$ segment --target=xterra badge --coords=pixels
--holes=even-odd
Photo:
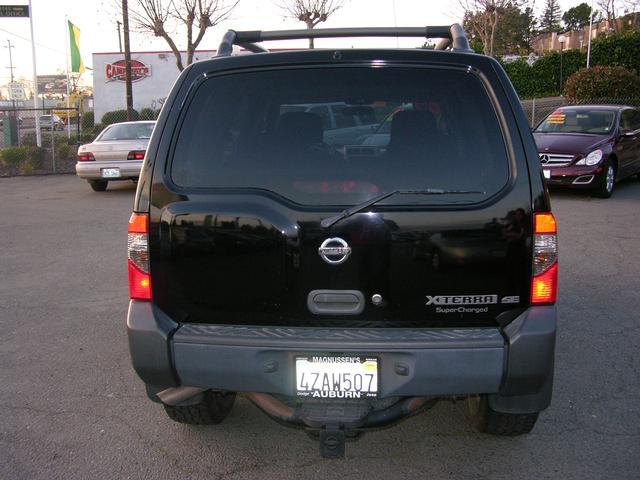
[[[497,295],[469,295],[447,296],[431,296],[427,295],[427,300],[426,305],[479,305],[496,304],[498,303],[498,299]]]
[[[435,313],[487,313],[489,309],[488,305],[500,304],[517,304],[521,301],[519,296],[504,296],[499,302],[498,295],[492,294],[488,295],[452,295],[426,296],[426,306],[435,306]]]

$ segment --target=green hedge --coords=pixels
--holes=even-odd
[[[633,71],[640,76],[640,30],[617,34],[599,38],[592,42],[591,59],[591,66],[599,65],[608,66],[620,66]]]
[[[84,131],[90,129],[94,126],[95,121],[94,116],[94,112],[92,111],[87,111],[82,114],[81,121],[81,129]]]
[[[554,96],[560,95],[568,78],[573,74],[586,66],[586,53],[576,49],[563,52],[561,57],[560,52],[550,52],[544,55],[530,66],[523,59],[502,65],[521,98],[528,98]],[[620,66],[636,72],[640,72],[640,31],[634,31],[625,33],[610,35],[596,39],[592,44],[591,66],[599,65],[606,66]],[[560,85],[560,65],[562,61],[562,85]]]
[[[0,150],[0,157],[5,165],[11,168],[19,171],[24,174],[28,174],[33,173],[34,170],[43,169],[46,152],[46,149],[32,146],[21,146],[19,147],[7,147]]]
[[[115,123],[123,122],[127,121],[127,110],[119,110],[107,112],[103,115],[101,119],[101,123],[105,126]],[[131,121],[140,120],[140,115],[138,111],[132,109],[131,116]]]
[[[640,77],[632,71],[619,66],[597,66],[589,68],[585,68],[577,72],[568,79],[565,86],[565,96],[570,103],[590,103],[597,99],[612,99],[606,101],[614,101],[618,99],[622,100],[626,98],[640,98]]]

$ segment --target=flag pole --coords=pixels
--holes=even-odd
[[[42,146],[41,132],[40,127],[40,116],[38,113],[38,85],[36,63],[36,54],[34,37],[33,16],[33,11],[31,3],[31,0],[29,0],[29,10],[30,28],[32,52],[33,76],[33,94],[36,135],[36,143],[38,147]]]
[[[65,25],[66,39],[67,39],[65,43],[66,47],[66,91],[66,109],[67,136],[69,140],[71,135],[70,124],[70,105],[69,101],[70,91],[69,61],[70,53],[70,35],[68,19],[67,15],[65,15]],[[78,121],[80,119],[75,119]]]

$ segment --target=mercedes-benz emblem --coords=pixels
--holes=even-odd
[[[351,253],[351,249],[344,239],[337,237],[325,239],[318,250],[320,257],[326,262],[333,265],[337,265],[341,264],[347,260]]]
[[[541,164],[545,165],[549,163],[550,161],[550,156],[546,154],[541,154],[540,157]]]

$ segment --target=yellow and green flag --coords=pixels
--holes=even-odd
[[[71,72],[82,73],[85,69],[83,61],[80,52],[79,45],[80,29],[69,21],[68,20],[70,53],[71,61]]]

